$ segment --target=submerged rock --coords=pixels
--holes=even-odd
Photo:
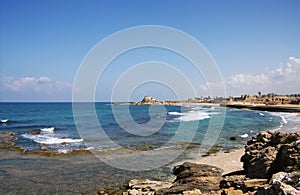
[[[33,135],[37,135],[41,133],[41,130],[32,130],[29,134]]]
[[[13,147],[15,144],[14,142],[6,141],[1,141],[0,144],[0,149],[5,149]]]

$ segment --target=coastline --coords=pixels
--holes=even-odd
[[[283,104],[281,105],[272,105],[258,104],[232,103],[229,103],[225,104],[220,104],[220,106],[229,107],[229,108],[246,109],[262,111],[279,112],[289,112],[300,113],[300,105]]]

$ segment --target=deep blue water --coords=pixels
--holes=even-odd
[[[69,150],[80,149],[86,148],[100,151],[122,146],[126,148],[133,148],[136,150],[157,149],[164,147],[167,142],[174,143],[174,147],[187,142],[197,144],[201,143],[212,118],[226,112],[225,119],[220,134],[216,133],[217,141],[214,145],[221,144],[223,148],[234,148],[241,147],[253,135],[262,130],[283,129],[287,131],[291,130],[300,123],[299,116],[291,113],[274,113],[258,111],[242,110],[205,106],[206,107],[196,106],[181,107],[179,106],[136,106],[112,105],[109,103],[96,103],[95,106],[98,120],[107,137],[105,139],[100,136],[94,136],[98,125],[90,120],[94,112],[87,108],[82,110],[77,116],[77,122],[84,130],[77,131],[72,109],[72,103],[0,103],[0,120],[8,119],[7,123],[3,121],[0,124],[0,132],[15,132],[19,139],[16,144],[24,147],[28,150],[38,150],[41,146],[45,146],[50,150],[54,150],[58,152],[65,152]],[[180,123],[184,129],[184,133],[188,136],[195,131],[192,141],[186,139],[184,134],[178,138],[172,140],[178,131]],[[39,135],[30,135],[31,130],[42,130]],[[230,136],[238,137],[236,141],[229,141]],[[115,144],[112,145],[107,141],[111,141]],[[129,108],[129,114],[125,112]]]

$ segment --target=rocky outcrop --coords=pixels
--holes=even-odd
[[[244,163],[243,167],[246,172],[247,177],[254,178],[269,178],[275,173],[280,171],[284,171],[288,172],[300,170],[300,156],[299,158],[300,150],[300,133],[274,132],[267,131],[269,132],[261,132],[250,140],[245,147],[245,153],[240,160]]]
[[[245,147],[245,153],[241,159],[244,164],[244,171],[235,172],[222,176],[222,170],[218,167],[202,164],[197,164],[186,162],[180,165],[174,167],[173,172],[176,177],[173,183],[147,180],[131,180],[128,185],[127,191],[122,194],[134,195],[151,194],[160,195],[167,194],[196,195],[200,194],[239,195],[247,194],[260,195],[300,195],[300,173],[299,169],[300,163],[300,133],[274,132],[268,131],[266,132],[261,132],[250,140]]]
[[[220,189],[219,186],[220,182],[222,179],[222,172],[223,172],[220,168],[213,166],[202,164],[198,164],[186,162],[181,165],[175,166],[172,172],[176,175],[176,179],[173,183],[157,181],[145,180],[131,180],[128,184],[128,190],[124,193],[129,195],[140,194],[145,194],[149,195],[154,194],[156,195],[171,194],[198,195],[199,194],[213,194]]]

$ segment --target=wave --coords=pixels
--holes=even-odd
[[[296,113],[277,112],[276,112],[270,112],[271,115],[276,116],[281,118],[280,127],[274,130],[294,131],[297,130],[300,128],[300,116]]]
[[[241,138],[248,138],[250,136],[246,133],[238,136]]]
[[[3,119],[2,118],[1,123],[6,123],[10,120],[6,119]]]
[[[209,114],[204,112],[198,111],[189,111],[185,113],[183,113],[180,117],[173,119],[177,121],[179,121],[177,120],[185,122],[192,121],[197,121],[205,119],[210,118]]]
[[[44,132],[52,132],[56,129],[53,127],[49,127],[51,128],[41,128],[40,130]]]
[[[74,143],[83,142],[83,139],[78,139],[66,138],[62,138],[56,137],[52,134],[41,134],[37,135],[23,134],[22,137],[33,140],[34,142],[42,144],[49,144],[49,145],[53,144],[57,144]]]
[[[168,116],[169,115],[182,116],[184,114],[177,112],[168,112]]]

